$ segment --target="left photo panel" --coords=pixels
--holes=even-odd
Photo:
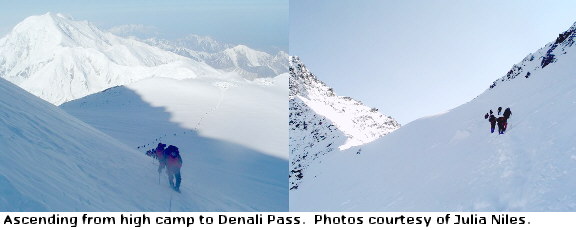
[[[0,160],[0,212],[27,211],[99,211],[183,212],[234,211],[288,211],[288,39],[288,0],[272,0],[239,1],[231,0],[199,1],[168,0],[164,1],[32,1],[3,3],[0,16]]]

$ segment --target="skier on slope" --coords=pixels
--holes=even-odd
[[[165,167],[166,163],[166,158],[164,153],[166,145],[167,144],[159,143],[155,150],[156,152],[156,156],[159,162],[158,173],[161,173],[162,169]]]
[[[179,188],[181,183],[181,178],[180,169],[182,165],[182,159],[179,153],[179,151],[177,147],[170,145],[165,151],[166,161],[166,165],[168,176],[168,178],[170,185],[175,191],[180,192]],[[173,180],[175,177],[175,183]]]
[[[491,133],[493,133],[495,129],[496,121],[496,119],[494,115],[490,115],[489,120],[489,121],[491,125]]]

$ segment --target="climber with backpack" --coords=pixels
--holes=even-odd
[[[490,115],[489,117],[489,121],[491,125],[491,133],[493,133],[495,129],[496,121],[496,119],[494,115]]]
[[[504,134],[506,125],[507,125],[507,118],[505,117],[498,117],[496,121],[497,121],[498,128],[499,134]]]
[[[159,165],[158,169],[158,173],[161,173],[162,169],[165,167],[166,163],[166,159],[164,153],[166,145],[167,144],[159,143],[155,150],[157,160],[158,158]]]
[[[178,192],[180,192],[181,177],[180,169],[182,165],[182,159],[176,146],[170,145],[165,151],[165,159],[168,176],[168,178],[171,188]]]
[[[506,108],[503,114],[503,116],[505,119],[504,127],[504,131],[506,131],[507,127],[507,121],[510,117],[512,113],[510,109],[511,108]]]
[[[503,116],[507,118],[508,119],[511,115],[512,114],[510,108],[506,108],[503,114]]]

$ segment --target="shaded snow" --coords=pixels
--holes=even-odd
[[[288,209],[287,148],[288,132],[285,125],[287,121],[285,104],[287,79],[285,75],[273,79],[272,83],[264,85],[239,78],[235,80],[229,78],[176,80],[163,78],[149,79],[125,86],[117,87],[61,105],[64,110],[136,149],[143,155],[145,151],[154,147],[160,142],[178,146],[184,161],[182,172],[182,190],[188,199],[198,202],[196,207],[192,207],[189,211],[282,211]],[[161,187],[167,187],[167,182],[163,174]],[[176,206],[183,211],[187,211],[188,206]]]
[[[148,158],[142,154],[69,115],[58,108],[34,96],[1,78],[0,88],[3,93],[0,97],[0,144],[2,145],[0,167],[0,206],[2,211],[168,211],[167,197],[169,190],[158,185],[156,173]],[[197,201],[182,201],[182,209],[193,209]]]

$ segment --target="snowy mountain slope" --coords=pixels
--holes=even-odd
[[[155,166],[151,164],[149,158],[73,117],[54,106],[36,97],[5,80],[0,79],[0,142],[2,146],[0,168],[0,211],[165,211],[169,211],[169,189],[159,185]],[[214,202],[220,200],[212,196],[200,196],[194,192],[185,192],[181,195],[174,195],[172,211],[209,210],[219,210],[218,206],[235,210],[250,210],[254,207],[236,204],[226,200],[226,207]],[[185,191],[192,190],[193,185],[185,185]]]
[[[320,161],[322,156],[336,149],[346,149],[370,142],[397,129],[401,126],[393,119],[380,113],[375,109],[367,107],[360,102],[348,97],[337,96],[330,88],[316,78],[297,57],[290,57],[290,80],[289,84],[290,92],[289,104],[290,108],[289,122],[290,130],[290,160],[291,164],[290,189],[297,189],[299,184],[308,173],[307,168],[314,161]]]
[[[244,45],[235,45],[220,43],[206,36],[191,35],[186,38],[174,41],[152,38],[143,40],[143,42],[186,57],[199,61],[203,61],[214,68],[230,72],[235,72],[248,79],[275,77],[280,74],[288,72],[288,54],[281,51],[274,55],[259,51],[253,49]]]
[[[116,86],[126,84],[150,77],[165,77],[178,79],[191,78],[222,74],[216,70],[202,62],[195,61],[132,39],[125,39],[100,30],[89,22],[83,21],[75,21],[59,14],[48,13],[40,16],[31,16],[20,23],[5,37],[0,40],[0,76],[27,90],[35,95],[56,105]]]
[[[167,50],[177,53],[181,51],[186,53],[186,50],[198,52],[209,53],[217,53],[233,47],[235,45],[220,42],[208,36],[203,36],[194,34],[190,34],[182,38],[171,41],[172,40],[161,39],[153,37],[142,41],[146,43]]]
[[[337,124],[334,124],[348,136],[347,142],[341,148],[345,149],[350,147],[355,146],[372,141],[397,129],[400,125],[392,118],[379,113],[377,109],[367,107],[360,102],[349,97],[337,96],[332,89],[327,86],[316,78],[297,57],[292,57],[290,61],[291,68],[290,97],[298,97],[319,114],[326,117]]]
[[[294,189],[298,189],[300,183],[307,174],[306,170],[312,161],[320,160],[323,156],[336,149],[346,141],[346,136],[327,118],[316,113],[301,100],[298,97],[290,98],[289,128],[290,135],[289,144],[290,150],[289,154],[290,158],[290,190]]]
[[[225,76],[220,79],[212,78],[178,80],[162,78],[148,79],[125,86],[117,87],[73,101],[63,104],[61,108],[78,118],[142,152],[156,146],[158,142],[176,145],[183,155],[184,165],[182,169],[183,184],[190,187],[188,189],[216,204],[211,205],[227,211],[284,211],[288,209],[287,168],[287,143],[288,137],[285,99],[287,94],[287,75],[282,75],[275,78],[250,81],[237,77]],[[163,175],[162,186],[166,182]]]
[[[494,81],[490,88],[494,88],[501,82],[510,81],[518,77],[519,79],[526,78],[530,78],[535,73],[549,65],[554,63],[565,54],[572,46],[576,38],[576,23],[566,31],[558,35],[555,41],[547,44],[542,48],[528,55],[519,63],[514,65],[506,75]]]
[[[361,155],[352,149],[332,153],[321,162],[314,162],[307,170],[317,176],[302,182],[299,189],[290,191],[290,206],[293,211],[311,210],[366,211],[574,211],[576,207],[576,196],[574,192],[576,180],[576,134],[573,129],[576,125],[576,83],[575,74],[576,52],[573,45],[565,45],[563,55],[557,55],[554,63],[534,71],[529,78],[523,78],[493,87],[473,100],[446,113],[417,120],[378,140],[361,146]],[[513,113],[509,121],[509,128],[505,134],[490,133],[490,124],[482,117],[490,109],[495,110],[499,106],[510,107]]]

